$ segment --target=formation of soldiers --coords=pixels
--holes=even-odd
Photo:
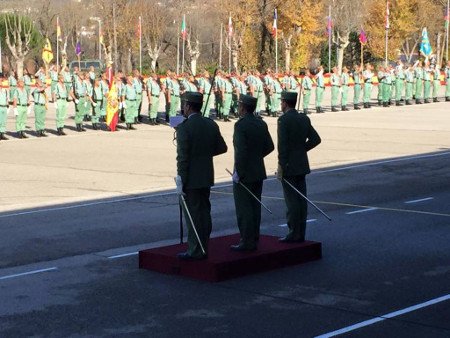
[[[281,111],[281,93],[284,91],[300,93],[296,108],[302,108],[302,113],[309,114],[313,91],[315,95],[315,113],[324,113],[323,99],[326,86],[326,79],[322,65],[314,70],[305,69],[296,77],[293,72],[278,75],[268,68],[263,75],[256,71],[249,71],[239,74],[235,72],[228,74],[219,70],[213,76],[206,71],[195,77],[188,74],[179,75],[169,70],[163,78],[154,73],[147,78],[143,77],[138,70],[134,70],[131,75],[126,76],[119,70],[114,77],[109,69],[103,74],[97,75],[92,66],[88,72],[79,71],[76,67],[72,72],[66,67],[59,69],[54,65],[49,69],[50,88],[47,88],[47,79],[45,71],[41,67],[34,75],[36,84],[32,85],[31,75],[26,70],[23,77],[18,79],[12,71],[7,79],[0,73],[0,83],[8,81],[8,86],[0,86],[0,140],[5,140],[7,114],[9,110],[15,116],[17,137],[28,138],[24,132],[28,117],[34,111],[36,136],[46,137],[46,115],[48,111],[49,103],[53,103],[56,111],[56,132],[63,137],[69,106],[73,105],[75,112],[75,127],[78,132],[85,132],[84,123],[90,121],[94,130],[103,129],[101,124],[106,121],[106,104],[111,81],[115,81],[116,88],[118,93],[120,122],[125,123],[127,130],[135,130],[134,124],[142,123],[145,109],[151,126],[159,124],[158,116],[160,100],[165,99],[165,121],[169,122],[170,118],[180,113],[180,96],[185,92],[200,92],[204,99],[202,114],[208,118],[211,111],[215,111],[217,119],[230,123],[230,116],[238,117],[238,98],[242,95],[249,95],[257,99],[256,114],[260,115],[265,111],[268,116],[277,117]],[[436,65],[431,65],[429,61],[405,65],[399,60],[395,66],[378,66],[376,70],[370,63],[343,68],[340,72],[336,66],[329,77],[329,85],[331,89],[331,111],[347,111],[353,93],[353,109],[370,108],[373,85],[378,82],[377,102],[379,106],[422,104],[438,101],[438,95],[441,85],[441,68]],[[444,69],[445,100],[450,102],[450,61]],[[144,94],[148,99],[148,107],[142,107]]]

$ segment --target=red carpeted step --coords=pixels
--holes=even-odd
[[[139,268],[151,270],[166,274],[178,275],[213,282],[217,282],[246,275],[298,264],[320,259],[322,255],[321,242],[306,241],[302,243],[279,243],[278,237],[261,235],[257,251],[244,253],[231,251],[230,246],[239,242],[240,235],[235,235],[211,238],[209,244],[208,259],[196,261],[184,261],[177,258],[176,254],[187,250],[187,244],[180,244],[139,251]]]

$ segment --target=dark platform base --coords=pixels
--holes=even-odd
[[[196,261],[184,261],[177,258],[175,254],[186,251],[188,244],[180,244],[139,251],[139,268],[151,270],[166,274],[178,275],[211,282],[217,282],[246,275],[275,269],[287,266],[300,264],[320,259],[322,255],[322,246],[320,242],[306,241],[302,243],[278,243],[278,237],[261,235],[259,242],[258,250],[253,252],[235,252],[230,250],[230,245],[239,243],[240,235],[235,235],[220,237],[210,239],[208,259]]]

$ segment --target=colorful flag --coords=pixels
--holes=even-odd
[[[118,94],[114,79],[112,80],[110,85],[110,89],[107,95],[106,118],[106,123],[110,129],[112,131],[116,131],[116,127],[118,123],[118,111],[119,105]]]
[[[185,19],[185,15],[183,15],[183,18],[181,26],[181,36],[183,40],[186,40],[187,36],[186,23]]]
[[[51,44],[48,38],[46,38],[46,42],[42,53],[42,58],[45,63],[48,64],[53,60],[53,54]]]
[[[75,52],[78,57],[80,56],[82,52],[81,47],[80,41],[79,43],[78,41],[76,44]]]
[[[386,21],[385,28],[386,30],[390,29],[390,23],[389,18],[390,14],[389,7],[389,1],[387,0],[386,5]]]
[[[62,35],[61,28],[59,22],[59,17],[57,17],[57,28],[56,26],[57,34],[57,40],[62,41]]]
[[[142,33],[142,30],[141,17],[139,17],[137,30],[136,32],[136,36],[140,38]]]
[[[277,37],[277,32],[278,28],[277,27],[277,9],[274,9],[274,19],[273,23],[272,32],[273,37]]]
[[[362,27],[360,32],[359,39],[359,40],[362,45],[365,45],[367,42],[367,37],[365,32],[363,28]]]
[[[228,35],[231,37],[233,34],[233,28],[231,15],[229,16],[228,29]]]
[[[328,16],[327,18],[327,22],[326,33],[329,38],[332,34],[332,20],[331,16]]]
[[[427,28],[423,28],[422,33],[422,40],[420,48],[420,52],[425,56],[427,57],[431,55],[432,53],[432,48],[428,37]]]

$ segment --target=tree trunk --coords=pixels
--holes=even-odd
[[[17,78],[19,78],[23,77],[24,63],[24,57],[20,57],[16,59]]]
[[[191,70],[191,74],[194,76],[196,75],[197,63],[197,57],[196,59],[195,57],[191,59],[190,65]]]
[[[285,71],[288,72],[289,72],[290,68],[291,56],[291,49],[290,47],[286,47],[285,50]]]
[[[157,58],[151,58],[151,67],[153,72],[157,71],[156,70]]]
[[[233,69],[231,69],[237,72],[238,70],[238,54],[239,54],[237,50],[235,49],[233,49],[232,52],[232,65]]]

